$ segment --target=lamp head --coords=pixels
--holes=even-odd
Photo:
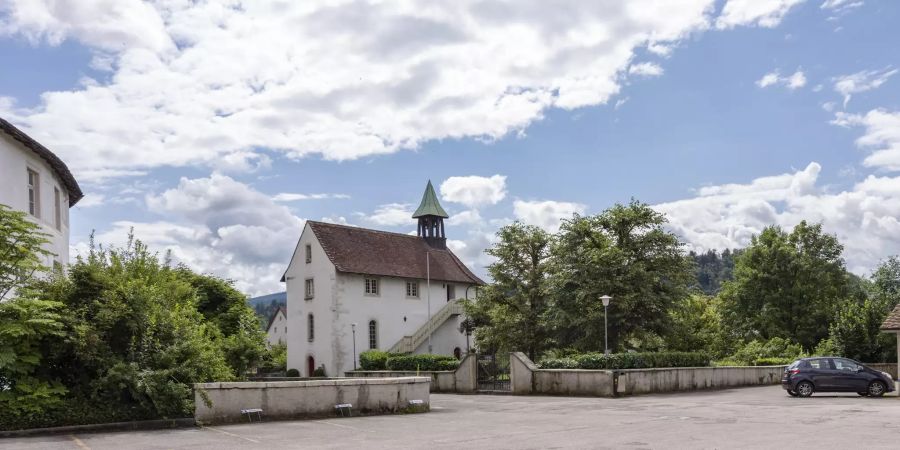
[[[608,295],[604,295],[600,297],[600,298],[602,302],[603,306],[606,306],[605,307],[609,305],[612,298],[612,297]]]

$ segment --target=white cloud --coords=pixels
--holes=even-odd
[[[832,123],[838,125],[847,127],[854,126],[861,126],[865,128],[865,133],[855,141],[861,149],[872,150],[862,163],[866,166],[891,171],[900,171],[900,111],[892,112],[881,109],[870,110],[866,115],[849,114],[838,112]]]
[[[853,94],[861,93],[871,90],[876,89],[886,82],[891,77],[897,73],[897,69],[886,68],[882,70],[861,71],[848,75],[839,76],[834,79],[834,90],[843,96],[844,100],[844,108],[850,100]]]
[[[760,88],[764,88],[775,85],[782,85],[791,90],[794,90],[805,86],[807,82],[805,75],[801,69],[797,69],[793,74],[786,76],[781,76],[778,70],[775,70],[766,74],[760,79],[756,83]]]
[[[76,205],[77,208],[89,208],[97,206],[103,205],[106,199],[103,194],[87,193]]]
[[[863,6],[864,2],[857,0],[826,0],[821,4],[820,8],[830,10],[845,11]]]
[[[651,62],[644,62],[640,63],[629,65],[628,73],[633,75],[649,77],[658,76],[662,75],[664,71],[662,67],[655,63]]]
[[[346,194],[340,194],[324,193],[314,194],[292,193],[278,193],[272,199],[277,202],[289,202],[307,200],[336,199],[348,199],[351,197]]]
[[[97,243],[121,245],[126,242],[128,231],[133,228],[136,237],[149,245],[152,250],[162,252],[171,251],[176,262],[184,263],[195,270],[234,280],[238,289],[250,296],[284,289],[279,281],[305,222],[291,213],[285,206],[277,204],[268,196],[224,175],[214,173],[210,177],[194,179],[182,178],[177,186],[162,193],[147,195],[146,202],[151,211],[164,215],[167,219],[153,222],[115,221],[110,228],[96,234]],[[87,243],[79,242],[73,246],[76,252],[83,254],[87,247]]]
[[[543,117],[548,108],[571,109],[605,103],[620,91],[622,78],[639,47],[664,55],[688,37],[709,28],[715,0],[637,0],[626,2],[588,2],[569,0],[550,9],[543,1],[377,2],[256,1],[237,4],[230,2],[67,0],[4,0],[0,33],[25,37],[35,43],[54,45],[71,38],[96,51],[95,66],[110,69],[109,76],[65,90],[42,93],[40,104],[18,107],[11,101],[0,102],[0,112],[68,161],[81,181],[136,175],[161,166],[205,166],[221,171],[252,171],[271,163],[257,148],[295,159],[318,155],[331,160],[345,160],[415,148],[432,139],[475,137],[490,140],[518,132]],[[730,1],[717,23],[729,27],[746,24],[773,25],[794,2]]]
[[[448,221],[448,225],[456,226],[457,225],[477,225],[483,223],[483,220],[478,210],[469,210],[463,211],[459,213],[451,214]]]
[[[879,178],[871,176],[848,191],[832,193],[818,186],[817,182],[821,167],[814,162],[801,171],[776,176],[759,178],[748,183],[706,187],[699,190],[696,197],[653,206],[667,215],[672,229],[689,243],[691,248],[701,251],[747,246],[752,236],[761,232],[764,227],[774,224],[788,229],[803,220],[823,223],[825,231],[836,234],[846,248],[844,254],[849,269],[859,274],[869,272],[884,256],[900,253],[900,178]]]
[[[440,186],[441,197],[446,201],[460,203],[469,207],[475,207],[496,204],[505,198],[506,194],[506,176],[497,174],[490,177],[474,176],[463,176],[451,177],[445,180]]]
[[[562,219],[566,219],[571,218],[573,214],[583,214],[586,209],[585,205],[577,203],[553,201],[528,201],[516,200],[514,203],[514,214],[516,218],[526,224],[538,226],[548,231],[554,232],[558,230]]]
[[[726,29],[741,25],[752,24],[770,28],[778,25],[791,8],[803,2],[805,0],[728,0],[716,22],[716,27],[720,29]]]
[[[415,221],[411,218],[413,214],[412,205],[403,203],[392,203],[383,205],[376,208],[375,212],[368,216],[360,213],[360,215],[367,221],[377,225],[390,226],[414,225]]]

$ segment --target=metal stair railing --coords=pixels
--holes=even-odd
[[[439,310],[411,336],[405,336],[388,350],[392,353],[411,353],[423,343],[427,339],[428,335],[453,316],[463,314],[464,310],[461,300],[453,300],[445,305]]]

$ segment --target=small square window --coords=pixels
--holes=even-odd
[[[305,299],[312,299],[314,296],[314,280],[312,279],[306,279],[305,282]]]
[[[419,289],[418,282],[414,281],[406,281],[406,296],[409,298],[419,298]]]
[[[365,278],[365,294],[368,295],[375,295],[375,296],[379,295],[379,290],[378,281],[380,280],[373,278]]]
[[[307,263],[311,263],[312,257],[311,245],[307,244],[305,247],[305,262]]]

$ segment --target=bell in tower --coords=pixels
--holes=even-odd
[[[418,219],[417,235],[425,239],[428,244],[434,247],[442,248],[446,248],[446,239],[443,219],[449,217],[445,210],[442,208],[437,198],[430,180],[429,180],[420,204],[412,217]]]

